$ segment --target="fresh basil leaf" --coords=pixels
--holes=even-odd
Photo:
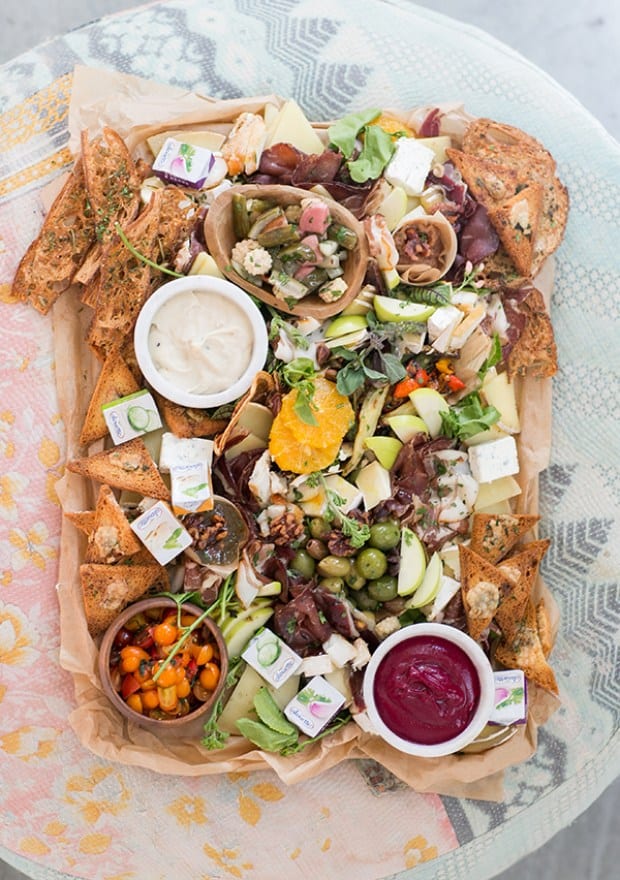
[[[382,353],[381,358],[385,373],[390,384],[397,382],[404,378],[408,374],[401,361],[397,356],[390,353]]]
[[[393,155],[395,146],[391,136],[378,126],[369,125],[364,129],[364,142],[360,154],[355,160],[348,163],[348,169],[352,179],[358,183],[363,183],[369,180],[377,179],[381,174]]]
[[[385,373],[375,370],[371,368],[364,364],[363,369],[366,378],[373,380],[381,380],[388,381]]]
[[[364,384],[365,378],[363,366],[358,363],[349,363],[338,372],[336,382],[337,389],[339,393],[345,396],[349,396]]]
[[[328,132],[329,142],[339,150],[347,159],[351,156],[355,148],[356,140],[359,133],[367,124],[380,115],[381,110],[376,108],[369,109],[348,115],[339,120],[329,127]]]

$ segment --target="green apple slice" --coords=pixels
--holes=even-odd
[[[367,322],[364,315],[341,315],[330,322],[325,333],[325,338],[330,339],[347,335],[366,328]]]
[[[409,396],[418,414],[427,426],[429,434],[433,439],[441,433],[442,427],[442,421],[440,413],[449,411],[449,407],[445,399],[439,392],[434,389],[428,388],[419,388],[411,392]]]
[[[374,436],[367,438],[364,442],[365,446],[373,452],[381,465],[388,470],[392,468],[403,444],[399,439],[381,436]]]
[[[420,608],[432,602],[439,590],[443,573],[443,569],[442,560],[436,551],[431,557],[425,571],[424,577],[420,585],[415,591],[411,599],[408,604],[414,608]]]
[[[373,306],[378,320],[384,322],[425,322],[435,312],[435,307],[422,304],[409,302],[391,297],[380,295],[375,295],[373,299]]]
[[[401,533],[400,565],[397,590],[399,596],[407,596],[413,594],[422,583],[426,570],[426,559],[423,545],[413,531],[407,527],[403,527]]]
[[[396,435],[402,443],[406,443],[419,433],[429,434],[426,423],[418,416],[414,415],[403,414],[401,415],[393,415],[386,418],[385,422]]]

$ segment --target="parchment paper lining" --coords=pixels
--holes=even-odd
[[[502,799],[503,770],[528,759],[536,750],[537,728],[559,707],[559,700],[532,685],[530,689],[530,711],[527,725],[503,745],[482,753],[421,760],[400,754],[378,738],[361,732],[354,722],[295,757],[287,757],[259,751],[239,738],[232,738],[223,750],[209,751],[200,746],[201,727],[186,730],[182,736],[158,736],[121,719],[102,692],[96,671],[97,647],[87,632],[78,574],[86,542],[70,522],[63,519],[58,590],[61,629],[60,664],[73,675],[77,706],[68,720],[83,745],[103,758],[169,775],[198,776],[272,768],[282,781],[290,784],[312,778],[343,760],[364,757],[375,759],[417,791],[488,800]],[[275,95],[221,102],[120,73],[76,67],[69,117],[70,145],[76,148],[83,127],[94,137],[105,124],[118,130],[137,154],[143,154],[145,137],[168,128],[215,126],[225,131],[241,110],[260,111],[267,102],[280,106],[283,100]],[[53,308],[56,374],[60,411],[66,425],[67,459],[83,454],[77,440],[99,366],[83,341],[90,316],[73,291],[66,292]],[[521,465],[518,511],[535,512],[538,508],[538,473],[548,465],[551,433],[551,381],[527,380],[519,386],[523,431],[518,439]],[[67,471],[56,487],[64,511],[93,509],[97,487]],[[537,597],[544,595],[555,632],[558,624],[558,608],[541,580],[537,586]],[[553,271],[548,267],[536,282],[549,304]]]

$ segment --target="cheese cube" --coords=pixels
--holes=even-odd
[[[488,483],[500,478],[513,475],[519,472],[519,466],[516,443],[512,436],[507,436],[500,439],[469,448],[469,463],[472,474],[479,483]]]
[[[427,176],[436,160],[434,151],[413,138],[402,137],[396,142],[395,153],[385,169],[384,176],[387,181],[394,186],[399,186],[409,195],[416,195],[421,193],[424,189]]]
[[[392,493],[390,475],[389,471],[385,468],[377,461],[373,461],[360,470],[355,481],[363,496],[365,509],[369,510],[376,506],[382,501],[390,498]]]
[[[436,340],[441,334],[447,331],[451,333],[464,317],[464,313],[459,309],[451,305],[438,307],[435,311],[429,318],[427,322],[428,337],[432,341]]]

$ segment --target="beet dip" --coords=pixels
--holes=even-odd
[[[480,681],[474,664],[460,647],[439,637],[419,635],[401,642],[394,647],[379,664],[374,681],[374,697],[378,713],[383,721],[395,734],[408,741],[426,745],[433,745],[445,742],[460,734],[470,723],[480,700]]]

